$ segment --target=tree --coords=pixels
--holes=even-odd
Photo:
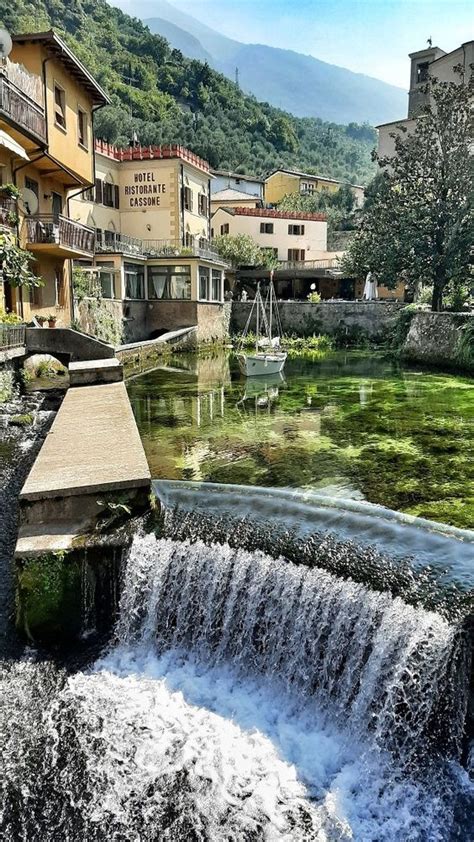
[[[238,234],[236,235],[218,235],[213,240],[213,247],[217,252],[234,270],[241,266],[254,266],[269,269],[275,268],[278,263],[278,259],[271,254],[260,247],[249,234]]]
[[[33,255],[29,252],[20,248],[16,243],[14,235],[7,232],[0,232],[0,277],[3,282],[7,282],[13,287],[36,287],[43,286],[43,281],[32,272],[30,268],[30,263],[33,259]]]
[[[424,285],[432,287],[432,310],[441,310],[444,296],[469,278],[473,224],[472,186],[473,160],[471,150],[473,131],[472,100],[474,93],[474,75],[458,82],[443,82],[431,77],[425,88],[427,102],[411,133],[400,125],[394,134],[395,156],[378,159],[381,172],[371,189],[362,213],[360,228],[350,246],[343,264],[344,272],[364,276],[370,269],[379,281],[392,288],[401,277],[415,290]]]

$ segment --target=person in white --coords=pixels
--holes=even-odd
[[[378,298],[377,282],[372,272],[370,269],[366,276],[365,283],[363,293],[363,300],[374,300]]]

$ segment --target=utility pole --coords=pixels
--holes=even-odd
[[[129,75],[120,74],[122,80],[127,84],[129,88],[135,87],[135,83],[138,82],[138,79],[132,75],[132,69],[129,63]],[[131,96],[130,98],[129,107],[130,111],[130,115],[132,132],[131,142],[134,147],[138,141],[138,137],[136,133],[133,129],[133,106]]]

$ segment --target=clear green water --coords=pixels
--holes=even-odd
[[[266,486],[309,488],[370,501],[397,510],[467,528],[474,526],[474,379],[414,368],[402,368],[395,362],[375,353],[337,352],[317,360],[293,359],[286,362],[284,377],[242,379],[231,356],[225,353],[212,356],[176,356],[161,368],[127,381],[127,387],[153,477]]]

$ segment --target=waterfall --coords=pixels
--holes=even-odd
[[[0,672],[0,750],[4,760],[0,788],[0,831],[6,842],[29,839],[101,842],[105,838],[135,842],[150,838],[180,842],[350,842],[440,842],[469,837],[469,813],[473,789],[457,760],[467,697],[467,647],[462,632],[444,616],[326,570],[298,565],[256,549],[148,536],[135,537],[124,568],[119,615],[113,640],[104,655],[87,669],[68,672],[29,658]]]
[[[377,593],[354,581],[339,578],[323,570],[293,565],[282,558],[274,559],[260,551],[249,552],[225,545],[158,540],[151,534],[135,541],[127,568],[117,634],[121,645],[155,645],[159,654],[169,648],[190,651],[202,661],[214,664],[232,663],[242,675],[277,676],[284,688],[312,701],[332,720],[348,723],[354,733],[366,735],[384,749],[395,749],[407,764],[421,748],[425,756],[430,742],[442,737],[451,752],[459,754],[467,703],[467,646],[458,629],[438,614],[411,606],[385,592]]]

